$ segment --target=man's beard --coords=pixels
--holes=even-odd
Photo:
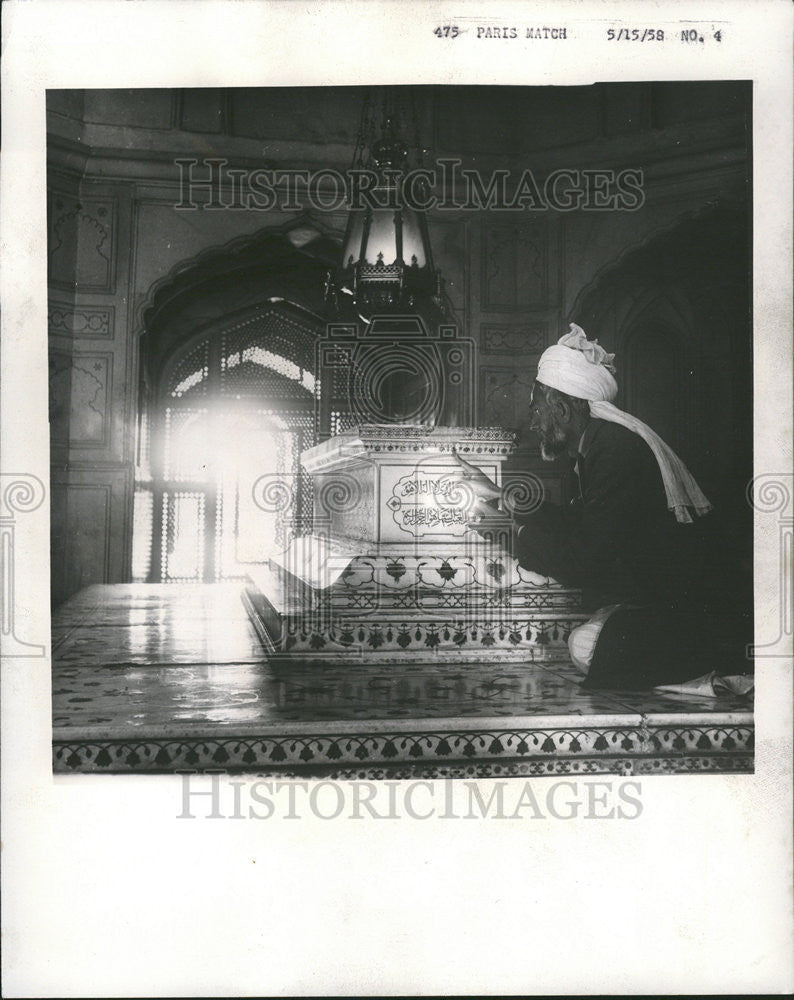
[[[567,435],[558,427],[552,427],[541,432],[541,455],[544,461],[552,462],[566,452],[567,446]]]

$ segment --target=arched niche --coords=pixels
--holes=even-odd
[[[143,377],[148,382],[153,371],[159,371],[166,356],[196,333],[198,329],[229,316],[269,302],[278,302],[315,318],[319,324],[325,321],[325,285],[328,269],[336,265],[339,252],[339,235],[322,227],[313,218],[301,217],[284,226],[266,229],[257,234],[237,239],[224,246],[211,248],[189,260],[182,262],[152,285],[138,311],[137,329],[140,339]]]
[[[324,279],[339,250],[334,238],[303,222],[207,252],[180,266],[151,289],[141,313],[139,414],[132,558],[134,579],[154,581],[209,581],[244,576],[247,563],[265,561],[274,545],[286,545],[292,533],[307,530],[311,523],[311,487],[299,464],[300,453],[317,441],[318,381],[316,344],[325,329]],[[263,477],[285,484],[287,501],[269,511],[251,505],[255,485]]]
[[[743,492],[752,475],[752,354],[750,213],[740,206],[713,205],[694,216],[681,219],[676,225],[648,238],[645,243],[604,264],[595,280],[580,292],[570,317],[615,355],[620,394],[616,403],[652,425],[681,455],[712,500],[735,525],[747,520]]]

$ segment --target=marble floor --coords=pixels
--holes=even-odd
[[[486,664],[411,663],[374,665],[359,661],[345,664],[277,666],[269,663],[243,605],[240,585],[115,585],[87,587],[54,612],[52,630],[54,771],[116,772],[226,770],[368,777],[601,773],[686,773],[753,770],[752,699],[725,694],[712,699],[670,694],[584,691],[572,663],[564,657],[525,663],[495,660]]]

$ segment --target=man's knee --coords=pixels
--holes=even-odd
[[[588,622],[572,630],[568,639],[569,654],[574,665],[586,672],[591,665],[596,642],[601,628]]]
[[[599,609],[589,620],[571,631],[568,640],[569,651],[571,659],[575,666],[587,672],[591,665],[597,641],[605,623],[621,605],[613,604]]]

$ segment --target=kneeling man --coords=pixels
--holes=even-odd
[[[576,459],[580,495],[567,508],[544,502],[530,515],[514,518],[513,553],[521,566],[582,589],[586,607],[596,611],[588,622],[570,633],[569,647],[572,660],[585,674],[588,687],[643,690],[662,684],[677,684],[715,671],[722,675],[747,674],[746,644],[752,641],[752,583],[741,573],[718,529],[711,505],[682,461],[648,425],[613,405],[618,390],[611,356],[572,323],[570,332],[541,356],[532,397],[532,428],[539,433],[543,458],[553,460],[564,453]],[[474,467],[459,459],[470,487],[483,499],[497,500],[500,490]],[[488,534],[487,513],[475,527]]]

